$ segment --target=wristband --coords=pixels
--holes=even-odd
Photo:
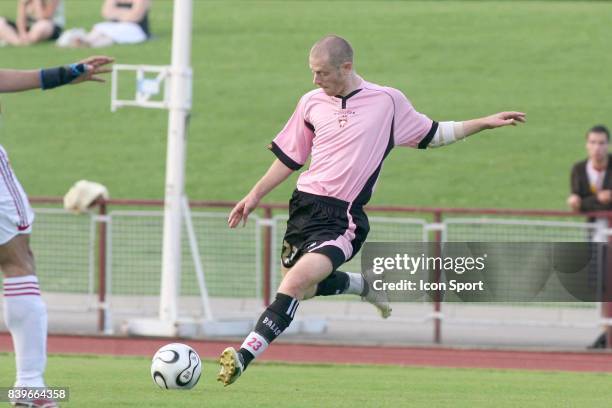
[[[80,63],[78,64],[72,64],[60,67],[47,69],[42,69],[40,72],[40,77],[41,89],[45,90],[68,84],[70,83],[80,76],[86,74],[86,68],[84,64]]]

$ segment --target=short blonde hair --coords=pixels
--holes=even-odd
[[[337,67],[346,62],[353,62],[353,50],[349,42],[340,36],[334,35],[327,35],[315,43],[311,49],[311,55],[316,54],[323,53],[328,56],[329,63],[335,67]]]

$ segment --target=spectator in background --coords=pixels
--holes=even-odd
[[[10,21],[0,16],[0,43],[16,46],[24,46],[47,40],[56,40],[60,35],[65,24],[64,9],[62,0],[18,0],[17,16],[16,21]]]
[[[106,47],[115,44],[132,44],[144,42],[150,37],[149,20],[148,16],[151,5],[151,0],[105,0],[102,9],[102,16],[106,21],[96,24],[89,33],[82,29],[73,29],[68,31],[58,39],[57,45],[61,47]]]
[[[575,164],[571,173],[571,194],[567,200],[568,206],[574,211],[599,211],[612,210],[612,161],[608,149],[610,134],[608,129],[602,125],[598,125],[591,128],[586,135],[586,147],[588,158]]]
[[[571,176],[571,194],[567,200],[568,206],[574,211],[601,211],[612,210],[612,158],[608,151],[610,135],[609,131],[604,125],[596,125],[589,130],[586,135],[586,147],[588,158],[575,164],[572,169]],[[605,330],[593,343],[589,348],[604,348],[608,345]],[[609,220],[604,219],[589,219],[598,223],[603,223],[602,227],[606,228]]]

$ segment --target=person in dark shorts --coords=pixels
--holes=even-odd
[[[56,40],[61,34],[65,23],[64,8],[62,0],[18,0],[17,18],[14,22],[0,16],[0,42],[15,46],[24,46],[39,42],[51,40]]]
[[[231,229],[245,222],[264,196],[310,160],[309,168],[300,175],[290,205],[290,213],[282,254],[283,278],[273,302],[263,313],[239,350],[229,347],[223,351],[219,360],[221,367],[218,380],[229,386],[239,377],[251,361],[262,353],[290,324],[301,301],[316,296],[354,294],[373,304],[385,319],[392,311],[384,292],[371,290],[361,274],[338,271],[340,265],[354,257],[365,241],[369,228],[363,207],[370,199],[385,159],[394,146],[404,146],[422,149],[447,145],[480,131],[525,122],[525,114],[520,112],[502,112],[487,117],[461,122],[437,122],[418,112],[399,90],[366,82],[353,70],[353,50],[346,40],[334,35],[324,37],[311,48],[309,59],[314,84],[320,88],[303,95],[289,122],[268,147],[277,156],[269,170],[229,214],[228,223]]]

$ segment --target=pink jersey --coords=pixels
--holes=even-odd
[[[333,197],[353,204],[364,205],[369,201],[385,158],[393,146],[404,146],[425,148],[437,130],[437,123],[415,110],[409,101],[399,90],[362,81],[358,89],[344,97],[327,96],[321,89],[311,91],[301,98],[295,111],[283,129],[269,147],[283,163],[293,170],[301,168],[311,155],[310,167],[298,178],[297,189],[301,191],[322,196]]]

